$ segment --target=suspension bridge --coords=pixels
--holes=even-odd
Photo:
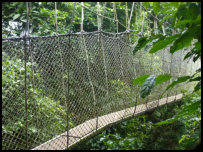
[[[143,51],[138,52],[137,55],[133,55],[134,45],[129,42],[129,29],[124,32],[118,33],[105,32],[101,30],[101,23],[98,24],[98,31],[92,32],[84,32],[83,27],[84,14],[82,9],[81,32],[75,33],[59,34],[52,36],[40,36],[36,37],[27,35],[25,37],[9,38],[2,39],[2,60],[3,76],[7,81],[3,83],[2,96],[3,100],[2,109],[2,139],[3,149],[21,149],[44,150],[60,150],[69,148],[88,138],[109,126],[127,119],[176,101],[179,101],[182,97],[180,90],[183,86],[177,86],[160,99],[161,92],[168,83],[157,86],[146,99],[142,99],[139,94],[139,87],[133,85],[132,83],[135,78],[144,74],[149,73],[157,75],[161,74],[168,73],[175,79],[179,76],[187,74],[191,74],[198,68],[199,64],[184,61],[183,57],[187,50],[181,50],[171,55],[168,48],[158,53],[151,55],[147,52]],[[27,17],[27,31],[29,21]]]

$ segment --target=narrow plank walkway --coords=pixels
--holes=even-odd
[[[87,121],[69,130],[69,136],[75,136],[73,137],[69,137],[69,144],[67,147],[67,132],[65,132],[58,136],[38,146],[31,150],[61,150],[65,149],[74,145],[80,141],[90,136],[96,132],[96,126],[97,118],[95,118]],[[132,116],[134,115],[135,116],[153,109],[178,100],[182,98],[182,94],[178,94],[180,95],[173,96],[166,98],[164,98],[150,102],[146,105],[146,104],[137,105],[135,110],[135,107],[128,108],[120,111],[115,112],[105,115],[98,117],[98,126],[97,131],[104,128],[105,127],[109,126],[111,124],[115,123]],[[80,138],[74,138],[76,137],[82,137]]]

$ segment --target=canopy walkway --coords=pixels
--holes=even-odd
[[[24,37],[2,38],[2,69],[3,73],[2,92],[2,150],[9,150],[13,149],[18,150],[26,149],[41,150],[57,150],[69,148],[84,139],[96,133],[100,130],[108,126],[126,119],[178,100],[182,97],[180,89],[188,87],[184,85],[178,86],[168,92],[160,100],[160,95],[168,84],[168,81],[156,87],[146,99],[142,99],[139,94],[140,88],[131,84],[135,78],[144,74],[152,74],[156,75],[168,73],[173,76],[173,80],[182,75],[190,75],[198,68],[199,64],[191,61],[186,62],[183,58],[188,49],[175,52],[172,56],[167,48],[152,55],[145,51],[139,51],[133,56],[133,51],[136,45],[131,45],[129,38],[130,33],[129,28],[125,32],[117,33],[103,32],[100,25],[97,32],[84,32],[83,27],[84,14],[83,14],[81,26],[81,32],[75,33],[59,34],[52,36],[45,36],[33,37],[26,33]],[[27,33],[29,23],[27,18]]]
[[[192,73],[198,65],[193,64],[193,62],[184,62],[181,53],[176,52],[172,57],[167,49],[161,53],[151,56],[146,52],[139,53],[134,58],[132,53],[133,49],[126,39],[129,33],[119,33],[93,32],[91,33],[75,33],[64,35],[42,37],[12,38],[3,39],[2,50],[2,58],[3,76],[7,81],[3,83],[3,88],[2,95],[3,101],[2,108],[3,145],[4,149],[42,149],[64,149],[68,145],[69,147],[102,128],[118,121],[123,120],[128,117],[144,112],[159,105],[160,106],[168,102],[175,101],[174,94],[180,94],[180,89],[185,86],[178,86],[166,94],[169,98],[165,98],[158,100],[160,95],[166,84],[161,85],[154,89],[149,97],[145,100],[141,98],[139,94],[139,87],[132,85],[133,79],[140,75],[147,73],[153,73],[157,74],[166,73],[170,73],[175,78],[183,73]],[[147,57],[150,64],[142,59]],[[176,99],[180,99],[181,95],[177,95]]]
[[[33,149],[34,150],[58,150],[70,148],[70,147],[87,138],[95,133],[100,130],[106,127],[115,123],[117,123],[126,119],[127,118],[138,115],[158,107],[177,101],[182,98],[182,93],[178,95],[166,98],[162,98],[162,99],[150,102],[147,104],[142,104],[135,107],[128,108],[120,111],[115,112],[86,121],[83,123],[69,130],[69,144],[67,147],[67,132],[63,133],[60,135],[52,139]],[[98,125],[97,123],[98,120]],[[74,137],[79,137],[77,138]]]

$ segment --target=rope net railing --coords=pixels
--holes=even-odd
[[[2,92],[2,148],[6,150],[11,149],[32,149],[55,138],[60,135],[64,137],[54,140],[55,145],[47,143],[44,148],[51,147],[50,149],[63,149],[68,147],[68,145],[77,141],[88,133],[96,131],[99,127],[104,126],[115,119],[115,114],[124,119],[129,113],[128,108],[132,108],[131,113],[140,111],[151,106],[158,106],[160,101],[159,97],[168,82],[157,87],[153,91],[145,100],[140,97],[138,87],[132,85],[132,80],[138,76],[151,73],[156,75],[164,73],[168,73],[172,75],[174,79],[179,76],[193,73],[201,64],[190,61],[183,61],[183,57],[187,50],[182,50],[175,53],[172,57],[168,48],[150,56],[149,52],[139,51],[133,56],[133,47],[125,40],[129,33],[117,34],[114,35],[103,32],[95,32],[93,33],[69,34],[56,36],[3,39],[2,44],[2,69],[3,73]],[[181,85],[168,92],[164,97],[168,97],[180,94],[180,88],[188,87]],[[156,101],[155,105],[151,105],[149,101]],[[42,145],[39,149],[43,149]]]

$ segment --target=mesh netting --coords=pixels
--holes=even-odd
[[[118,118],[125,118],[129,113],[133,114],[138,111],[143,111],[143,108],[149,108],[149,102],[155,100],[157,106],[160,100],[157,100],[168,82],[162,84],[156,87],[152,92],[145,100],[139,97],[139,91],[140,88],[132,85],[132,80],[138,76],[151,73],[157,75],[165,73],[171,74],[174,79],[179,76],[193,73],[200,65],[191,61],[183,61],[183,57],[187,50],[178,51],[172,56],[167,48],[164,50],[152,55],[144,50],[138,52],[133,56],[133,48],[127,40],[128,34],[123,34],[113,35],[103,32],[97,32],[93,33],[73,34],[57,36],[39,37],[4,39],[2,46],[2,68],[3,72],[2,93],[2,146],[4,150],[13,149],[32,149],[38,146],[38,149],[63,149],[76,142],[83,137],[101,127],[114,122]],[[170,91],[164,97],[179,94],[181,85]]]

